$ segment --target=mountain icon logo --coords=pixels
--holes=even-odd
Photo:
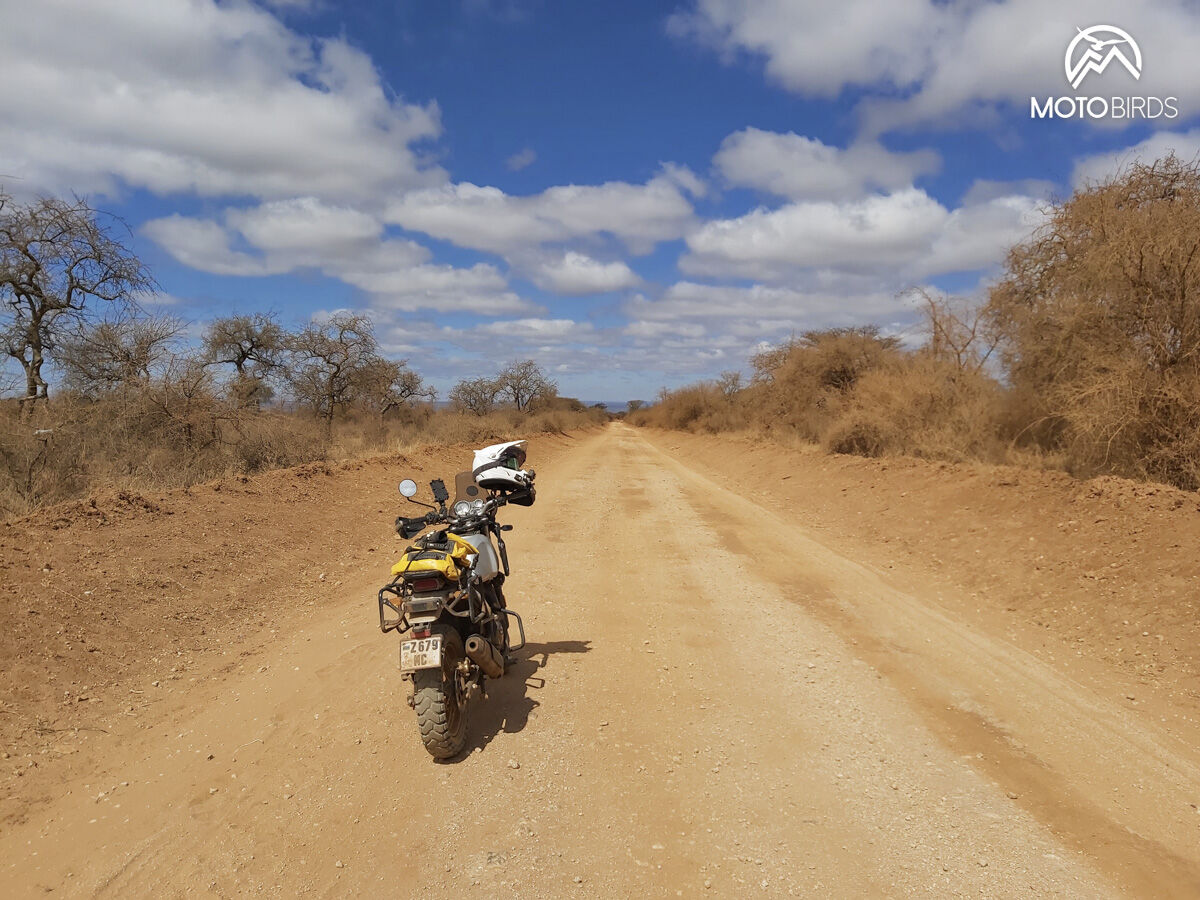
[[[1142,70],[1142,56],[1139,46],[1130,34],[1122,29],[1111,25],[1097,25],[1084,29],[1077,29],[1078,33],[1069,44],[1065,56],[1065,73],[1073,89],[1077,90],[1085,78],[1093,71],[1101,75],[1114,60],[1119,62],[1138,80]]]

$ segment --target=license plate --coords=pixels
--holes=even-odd
[[[400,666],[402,671],[412,671],[431,668],[436,668],[441,665],[442,643],[442,635],[436,635],[428,638],[403,641],[400,646]]]

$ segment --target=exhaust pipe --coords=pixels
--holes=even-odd
[[[489,677],[494,679],[502,677],[504,673],[503,659],[500,654],[489,641],[478,635],[470,635],[465,644],[465,654]]]

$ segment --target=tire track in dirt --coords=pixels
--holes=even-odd
[[[935,605],[894,589],[880,575],[833,552],[782,515],[720,488],[673,457],[659,457],[686,480],[688,500],[722,538],[724,545],[761,565],[772,579],[807,610],[855,644],[856,652],[900,689],[942,741],[1015,798],[1056,834],[1137,895],[1191,897],[1200,895],[1200,829],[1184,803],[1164,806],[1160,798],[1200,794],[1200,762],[1192,748],[1062,675],[1020,649],[949,619]]]

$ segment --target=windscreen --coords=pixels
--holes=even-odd
[[[486,492],[476,484],[474,475],[472,471],[459,472],[455,477],[455,501],[464,500],[474,500],[486,497]]]

